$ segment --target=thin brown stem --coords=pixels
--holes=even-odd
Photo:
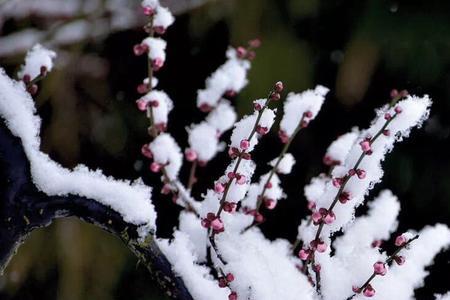
[[[191,165],[190,173],[188,182],[187,189],[189,191],[191,191],[197,179],[196,178],[196,169],[198,164],[197,160],[194,160]]]

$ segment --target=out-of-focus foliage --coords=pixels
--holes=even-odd
[[[405,88],[416,94],[429,93],[435,101],[431,117],[423,132],[415,133],[415,138],[405,143],[386,161],[384,187],[390,187],[403,201],[400,222],[406,228],[420,228],[433,220],[450,224],[450,160],[449,156],[450,110],[450,2],[443,0],[405,0],[401,1],[367,0],[333,1],[318,0],[215,0],[182,14],[168,33],[168,63],[160,77],[163,88],[168,91],[179,109],[172,113],[170,130],[182,143],[186,141],[184,130],[199,114],[195,111],[195,91],[203,86],[203,79],[222,62],[227,43],[242,44],[254,37],[260,37],[263,42],[250,73],[250,84],[236,100],[240,113],[248,111],[254,98],[263,97],[274,81],[283,80],[287,90],[299,91],[319,83],[331,87],[333,92],[318,119],[292,148],[298,159],[298,168],[286,181],[288,198],[263,226],[263,230],[271,237],[281,236],[293,239],[298,221],[305,210],[300,188],[311,177],[321,171],[320,161],[327,144],[355,124],[366,126],[374,108],[385,102],[392,87]],[[91,37],[59,47],[58,69],[45,80],[37,102],[44,123],[42,135],[44,151],[69,168],[81,162],[119,178],[134,178],[142,175],[153,185],[159,178],[149,175],[139,156],[140,145],[145,141],[146,121],[135,109],[136,87],[146,70],[145,62],[132,54],[132,46],[143,38],[140,28],[109,33],[101,37]],[[125,249],[120,242],[97,229],[75,220],[63,220],[33,234],[21,248],[4,275],[0,279],[0,299],[56,299],[61,300],[96,299],[163,299],[147,272]],[[158,184],[154,184],[160,234],[168,236],[174,226],[177,210],[170,200],[158,194]],[[436,292],[448,290],[449,258],[441,256],[425,286]],[[4,19],[0,37],[29,27],[46,28],[50,20],[32,15],[20,20]],[[200,193],[222,169],[222,158],[211,163],[217,174],[206,174],[199,169],[199,183],[194,191]],[[15,72],[24,53],[11,56],[0,58],[0,64]],[[275,136],[268,136],[262,143],[261,149],[279,146]],[[255,153],[256,159],[269,160],[277,152]],[[417,299],[426,299],[431,291],[419,290]]]

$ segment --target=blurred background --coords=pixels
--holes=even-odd
[[[166,66],[159,73],[160,85],[173,99],[176,107],[170,117],[169,130],[184,148],[187,143],[185,126],[202,119],[202,115],[195,107],[196,90],[204,86],[204,79],[225,60],[224,54],[229,44],[237,46],[257,36],[263,41],[249,75],[251,84],[233,101],[241,114],[248,112],[254,99],[264,97],[275,81],[282,80],[288,91],[300,91],[320,83],[332,89],[319,116],[306,131],[302,131],[290,150],[297,159],[295,171],[284,179],[283,186],[288,196],[274,212],[267,213],[268,220],[261,227],[270,239],[281,237],[294,241],[298,224],[306,212],[303,185],[323,170],[322,157],[329,143],[355,126],[367,127],[374,114],[373,110],[387,102],[391,88],[406,89],[414,94],[430,94],[434,101],[430,120],[408,140],[398,145],[385,161],[384,181],[371,192],[369,200],[384,188],[390,188],[400,198],[402,205],[399,230],[416,229],[439,222],[450,224],[450,2],[445,0],[415,0],[395,1],[373,0],[214,0],[174,0],[165,2],[177,13],[177,22],[167,31],[168,55]],[[27,49],[37,41],[57,51],[59,56],[56,68],[42,84],[36,103],[43,120],[42,149],[67,168],[82,163],[116,177],[132,179],[142,176],[147,183],[155,187],[154,199],[158,212],[158,236],[170,237],[180,212],[168,196],[159,195],[159,178],[149,173],[147,163],[140,156],[140,145],[149,141],[146,135],[146,118],[135,109],[136,87],[146,74],[146,58],[133,56],[132,46],[146,37],[141,28],[144,23],[136,1],[124,0],[0,0],[0,65],[15,75]],[[165,299],[147,272],[117,239],[94,227],[73,219],[66,219],[31,234],[0,279],[0,299],[82,300]],[[448,251],[438,256],[424,287],[416,291],[416,299],[433,299],[432,295],[450,289],[450,255]],[[199,181],[193,192],[198,198],[222,172],[229,158],[221,155],[206,167],[199,170]],[[259,163],[258,174],[268,171],[266,163],[278,154],[282,146],[273,132],[263,140],[253,158]],[[182,181],[187,181],[188,165],[181,174]]]

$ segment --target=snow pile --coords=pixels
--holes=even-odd
[[[295,163],[295,159],[292,154],[288,153],[285,153],[278,164],[277,169],[276,167],[276,172],[280,174],[290,174]],[[276,158],[269,162],[269,165],[273,167],[275,166],[278,159]]]
[[[37,44],[28,52],[25,58],[25,64],[23,65],[18,73],[18,77],[21,79],[28,75],[32,79],[36,78],[43,73],[51,71],[53,67],[53,61],[56,57],[56,53],[43,47],[43,46]]]
[[[142,41],[141,45],[146,45],[148,50],[148,56],[150,60],[155,61],[159,60],[162,64],[164,63],[166,59],[166,55],[165,50],[166,50],[167,42],[161,38],[147,37]]]
[[[302,118],[305,118],[305,121],[313,120],[317,115],[321,108],[329,89],[323,86],[319,85],[313,90],[308,90],[297,94],[289,93],[284,104],[284,114],[280,124],[280,130],[289,137],[293,134],[296,128],[300,125]]]
[[[4,72],[0,69],[0,113],[12,133],[21,139],[26,154],[30,162],[31,175],[35,184],[40,190],[49,195],[60,196],[72,194],[94,199],[120,213],[125,221],[138,225],[146,229],[139,232],[144,236],[151,230],[155,230],[156,213],[150,200],[151,196],[151,188],[147,187],[141,181],[133,182],[116,180],[102,174],[99,170],[93,171],[81,165],[71,171],[62,167],[40,151],[40,140],[39,136],[41,120],[36,114],[34,103],[29,94],[24,89],[23,85],[10,79]]]
[[[214,72],[206,81],[205,89],[199,90],[197,94],[197,106],[203,110],[207,111],[216,106],[224,94],[228,92],[237,93],[241,91],[248,83],[247,77],[247,73],[250,67],[250,62],[247,60],[238,58],[237,54],[235,49],[231,48],[227,50],[227,61]]]
[[[164,133],[159,135],[149,144],[149,148],[152,154],[154,162],[160,166],[160,170],[164,165],[167,176],[171,180],[177,179],[179,171],[182,165],[182,156],[181,151],[178,145],[174,139],[168,133]]]
[[[168,120],[168,116],[170,112],[173,108],[173,103],[169,96],[165,92],[157,90],[153,90],[144,96],[140,98],[141,99],[137,101],[142,103],[143,110],[147,110],[146,108],[150,106],[152,110],[152,114],[153,122],[156,126],[161,127],[166,127]]]

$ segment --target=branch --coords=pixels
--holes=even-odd
[[[35,229],[45,227],[51,224],[53,220],[57,218],[74,216],[84,221],[95,225],[120,238],[148,269],[154,278],[167,294],[173,298],[190,300],[192,297],[185,286],[183,281],[173,273],[172,267],[151,236],[144,242],[138,242],[138,226],[124,221],[121,215],[107,206],[91,199],[74,195],[62,196],[48,196],[36,188],[31,179],[30,167],[19,138],[13,136],[2,121],[0,128],[0,272],[4,271],[8,263],[26,237]]]

